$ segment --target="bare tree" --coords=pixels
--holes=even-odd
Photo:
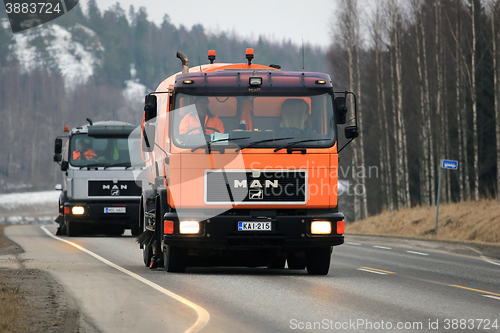
[[[339,0],[340,14],[340,18],[338,22],[338,27],[339,35],[346,49],[348,60],[348,83],[350,91],[356,91],[358,103],[358,123],[361,129],[363,120],[362,113],[362,101],[360,65],[360,57],[361,47],[359,13],[358,0]],[[352,162],[354,170],[359,170],[360,166],[364,168],[364,150],[363,135],[353,143],[353,149]],[[354,195],[354,206],[355,220],[359,220],[367,216],[368,208],[366,190],[361,197]],[[356,177],[354,179],[355,186],[360,185],[366,189],[365,181],[365,177]]]
[[[457,79],[458,90],[459,88],[461,93],[457,94],[458,112],[461,112],[459,126],[462,130],[463,145],[460,147],[463,154],[463,159],[462,161],[464,178],[463,181],[465,192],[465,200],[471,200],[472,196],[470,184],[469,166],[468,143],[467,139],[469,130],[468,127],[466,103],[465,104],[466,96],[463,92],[463,88],[465,81],[465,76],[467,73],[470,77],[470,74],[466,65],[466,56],[464,50],[463,41],[464,31],[462,27],[464,21],[461,14],[463,3],[462,5],[462,0],[457,0],[456,11],[457,9],[457,27],[455,40],[457,44],[457,64],[459,72],[459,75]]]
[[[437,146],[438,159],[443,159],[448,158],[448,128],[447,111],[445,107],[445,99],[446,91],[444,85],[444,73],[445,69],[444,60],[444,42],[442,34],[443,28],[441,25],[442,17],[442,4],[441,0],[436,0],[434,4],[435,10],[434,14],[435,30],[435,70],[437,86],[436,93],[436,109],[437,119],[439,123],[438,130],[439,143]],[[450,200],[450,194],[449,173],[445,173],[443,177],[443,182],[442,186],[444,190],[442,193],[442,199],[446,202]],[[435,168],[436,164],[431,167]]]
[[[407,13],[405,3],[399,0],[380,0],[374,7],[370,24],[366,29],[371,32],[371,43],[367,51],[371,57],[361,58],[358,70],[356,51],[349,52],[344,40],[346,58],[351,57],[351,65],[355,67],[350,76],[356,88],[359,70],[364,73],[363,80],[372,80],[363,84],[364,89],[362,101],[371,101],[375,114],[363,112],[364,120],[381,131],[377,141],[364,140],[366,163],[380,162],[382,177],[377,194],[383,194],[381,200],[386,208],[391,208],[391,198],[394,199],[394,208],[404,208],[415,202],[418,196],[422,205],[432,205],[436,203],[438,159],[455,157],[460,163],[459,172],[444,175],[443,190],[443,200],[479,200],[479,195],[494,189],[500,199],[500,65],[499,42],[500,0],[488,0],[492,10],[484,12],[482,6],[487,2],[478,0],[409,0],[413,20],[402,20]],[[360,164],[359,151],[354,160]],[[388,10],[381,19],[380,10]],[[495,123],[487,121],[495,114]],[[479,171],[479,159],[485,159]],[[370,110],[365,102],[364,109]]]
[[[470,75],[470,90],[472,106],[473,133],[474,165],[474,200],[479,201],[479,153],[478,132],[477,117],[478,119],[477,110],[477,97],[476,74],[476,65],[477,67],[476,59],[477,47],[476,24],[476,13],[478,8],[477,0],[472,0],[471,3],[472,36],[471,68]]]
[[[431,114],[430,101],[429,65],[429,59],[427,56],[427,47],[428,41],[423,18],[422,16],[418,23],[418,24],[421,35],[421,40],[422,42],[421,51],[423,78],[424,100],[424,126],[426,127],[425,132],[427,136],[427,141],[429,164],[428,163],[429,171],[429,180],[428,178],[430,197],[430,204],[433,205],[436,203],[436,171],[435,173],[436,168],[434,148],[434,139]],[[423,6],[420,11],[421,11],[423,16]]]
[[[422,40],[425,35],[423,28],[421,10],[421,0],[412,0],[411,4],[414,18],[416,36],[417,56],[417,68],[419,77],[420,99],[420,112],[422,120],[422,124],[420,126],[419,136],[421,145],[422,155],[420,159],[420,191],[421,203],[424,205],[430,205],[430,177],[429,156],[430,152],[429,145],[429,135],[433,135],[429,131],[427,125],[427,118],[429,117],[428,102],[428,89],[426,89],[426,81],[424,77],[424,65],[426,58],[422,55],[426,54],[421,45],[425,46],[425,40]]]
[[[356,87],[358,107],[358,124],[360,128],[363,128],[363,107],[362,98],[363,96],[361,86],[361,81],[362,81],[360,69],[361,46],[360,25],[360,20],[359,15],[360,9],[358,6],[357,0],[351,0],[354,17],[353,16],[355,30],[354,39],[355,62],[356,70]],[[364,144],[364,139],[362,134],[357,142],[359,145],[359,163],[362,168],[366,169],[365,163]],[[361,197],[362,207],[361,218],[367,218],[368,214],[367,191],[363,190]],[[361,184],[364,189],[366,189],[366,175],[365,173],[361,179]]]
[[[390,25],[389,29],[391,37],[391,60],[393,88],[392,102],[394,110],[396,133],[395,132],[396,140],[397,186],[398,209],[410,206],[410,197],[407,152],[406,133],[403,111],[403,91],[402,68],[402,42],[401,38],[402,22],[401,18],[400,5],[398,0],[389,0],[388,5],[390,20]]]
[[[496,134],[496,148],[497,158],[496,162],[497,172],[497,198],[500,199],[500,66],[499,61],[500,63],[498,48],[499,39],[497,25],[500,18],[500,0],[493,0],[491,4],[491,18],[492,40],[492,54],[493,62],[494,84],[494,106],[496,122],[495,130]]]
[[[459,183],[459,199],[461,203],[465,200],[469,200],[470,196],[470,192],[465,191],[465,178],[467,183],[469,182],[468,178],[467,139],[467,128],[465,127],[464,106],[462,103],[463,77],[463,54],[460,36],[462,36],[461,21],[460,17],[461,7],[461,0],[456,0],[455,12],[455,30],[452,34],[455,44],[455,77],[456,81],[455,85],[456,95],[455,103],[457,119],[458,145],[458,161],[460,166],[458,171]],[[467,173],[463,171],[467,169]]]
[[[382,35],[385,27],[385,20],[381,12],[382,0],[378,0],[376,4],[376,9],[373,17],[371,34],[375,53],[377,102],[376,105],[380,131],[384,133],[382,137],[382,141],[379,145],[379,154],[381,169],[381,182],[386,198],[386,208],[394,210],[393,192],[392,169],[391,152],[389,134],[389,126],[387,116],[386,90],[384,80],[384,60],[383,53],[386,49],[384,43]]]

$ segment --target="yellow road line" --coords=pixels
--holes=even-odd
[[[367,272],[372,273],[383,275],[387,275],[389,273],[385,273],[372,270],[362,268],[358,268],[359,271],[363,271]]]
[[[393,272],[387,271],[379,269],[372,268],[368,267],[361,267],[364,269],[372,270],[382,272],[389,274],[396,274]]]
[[[468,290],[474,291],[482,293],[484,293],[492,295],[500,296],[500,294],[495,293],[487,291],[480,290],[466,287],[458,285],[447,285],[449,286],[458,288]]]

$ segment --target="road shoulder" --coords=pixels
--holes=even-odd
[[[22,248],[4,236],[3,229],[7,226],[3,225],[0,228],[0,309],[10,309],[2,313],[0,324],[0,331],[7,332],[98,332],[91,323],[82,316],[78,304],[48,272],[36,269],[27,269],[18,255],[24,252]]]
[[[424,239],[378,235],[346,234],[346,241],[355,242],[360,242],[364,241],[373,243],[390,244],[394,246],[399,246],[412,248],[425,249],[445,252],[476,257],[480,257],[483,256],[492,259],[496,261],[500,261],[500,246],[468,242],[458,242],[438,240]]]

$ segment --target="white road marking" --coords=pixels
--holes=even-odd
[[[479,254],[481,259],[484,261],[489,262],[487,263],[493,264],[499,266],[500,266],[500,262],[492,260],[493,259],[488,258],[482,254],[483,253],[471,247],[466,247],[469,249]]]
[[[491,295],[482,295],[485,297],[492,298],[493,299],[500,300],[500,297]]]
[[[372,273],[383,275],[387,275],[388,273],[376,271],[362,268],[358,268],[358,270]]]
[[[152,282],[136,274],[113,263],[89,250],[86,249],[79,245],[56,236],[55,236],[43,226],[41,228],[46,234],[55,239],[68,244],[86,253],[104,263],[124,273],[141,282],[174,299],[195,310],[198,316],[197,321],[184,333],[191,333],[200,331],[208,322],[210,318],[209,313],[205,309],[194,303]]]
[[[420,252],[410,251],[406,251],[407,253],[419,255],[423,256],[427,256],[430,254]]]
[[[497,262],[488,258],[483,255],[479,256],[481,257],[481,259],[487,262],[495,265],[500,266],[500,262]]]
[[[361,246],[362,245],[358,243],[346,242],[347,245]]]
[[[375,248],[388,250],[392,250],[392,248],[391,247],[379,246],[372,246]]]

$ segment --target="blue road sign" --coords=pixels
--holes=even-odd
[[[448,160],[442,160],[441,163],[441,168],[445,169],[449,169],[456,170],[458,169],[458,161]]]

